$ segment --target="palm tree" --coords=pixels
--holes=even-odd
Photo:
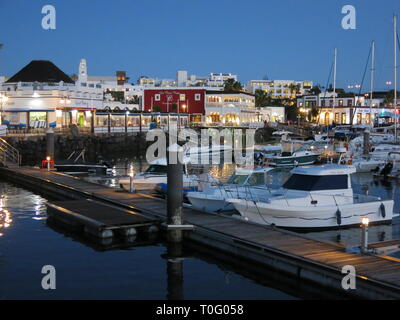
[[[317,118],[319,114],[319,110],[315,107],[312,107],[311,111],[310,112],[312,118]]]
[[[386,95],[384,100],[384,104],[388,105],[393,104],[394,104],[394,89],[390,90]],[[399,97],[400,96],[400,92],[397,91],[397,97]]]
[[[255,92],[255,106],[258,107],[264,107],[270,105],[271,105],[272,99],[271,94],[266,92],[263,90],[257,89]]]

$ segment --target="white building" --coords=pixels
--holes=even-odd
[[[205,98],[205,120],[206,124],[238,125],[254,123],[259,121],[257,109],[255,107],[255,99],[254,95],[243,92],[225,92],[218,90],[207,90]]]
[[[71,124],[75,124],[79,126],[91,126],[93,112],[103,107],[103,88],[98,84],[91,86],[83,86],[74,83],[72,79],[58,68],[50,61],[39,60],[31,62],[9,79],[1,84],[0,93],[7,98],[1,102],[0,108],[1,118],[2,123],[15,128],[35,128],[58,127],[68,126]]]
[[[275,122],[279,122],[283,123],[286,119],[285,114],[285,107],[281,106],[265,106],[267,107],[257,108],[259,115],[259,121]]]
[[[311,81],[280,80],[250,80],[247,85],[247,90],[250,92],[255,93],[256,90],[262,90],[268,93],[275,99],[293,99],[298,96],[306,94],[313,86],[313,82]]]
[[[371,124],[388,109],[384,105],[384,99],[382,98],[369,99],[368,96],[360,95],[356,95],[348,97],[339,97],[337,93],[329,92],[314,95],[304,96],[297,99],[297,107],[304,113],[309,113],[313,109],[317,109],[319,112],[317,119],[320,124],[328,125],[333,123],[340,124],[367,124]]]
[[[113,109],[113,108],[117,108],[121,110],[125,109],[134,110],[132,109],[140,110],[140,100],[143,94],[144,86],[139,85],[135,85],[128,83],[129,78],[126,77],[126,73],[123,71],[117,71],[115,76],[92,76],[88,75],[88,69],[86,59],[80,59],[78,79],[76,82],[79,86],[91,88],[101,86],[104,92],[105,107]],[[123,99],[117,102],[113,96],[113,92],[122,92]]]
[[[236,75],[229,73],[211,73],[207,82],[207,86],[212,87],[224,87],[225,80],[232,79],[236,81],[237,81],[238,78],[237,75]]]

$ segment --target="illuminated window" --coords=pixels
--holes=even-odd
[[[185,99],[185,94],[180,94],[180,101],[185,101],[186,97]]]
[[[346,114],[346,113],[342,113],[341,118],[341,124],[346,124],[347,123]]]

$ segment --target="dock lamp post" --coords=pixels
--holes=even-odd
[[[362,230],[362,235],[361,252],[363,253],[367,253],[368,251],[368,234],[369,218],[365,217],[363,219],[362,217],[362,222],[361,226]]]
[[[133,183],[133,179],[134,175],[132,167],[129,173],[129,192],[132,193],[134,192]]]
[[[50,163],[51,157],[49,156],[46,157],[47,163],[47,170],[50,171]]]

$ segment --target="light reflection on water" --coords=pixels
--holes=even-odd
[[[182,293],[185,299],[291,299],[305,295],[276,281],[278,274],[274,273],[264,282],[234,271],[231,266],[208,261],[208,257],[185,248],[182,262],[183,282],[171,287],[165,255],[167,249],[162,242],[141,242],[135,246],[116,247],[106,251],[100,247],[67,232],[61,231],[46,224],[46,199],[31,192],[0,180],[0,194],[3,195],[2,210],[10,213],[7,219],[11,224],[6,228],[0,229],[3,235],[0,239],[0,299],[165,299],[175,290]],[[56,268],[57,282],[57,290],[43,290],[40,285],[43,276],[40,271],[44,265],[52,265]],[[229,282],[225,279],[229,271]]]

